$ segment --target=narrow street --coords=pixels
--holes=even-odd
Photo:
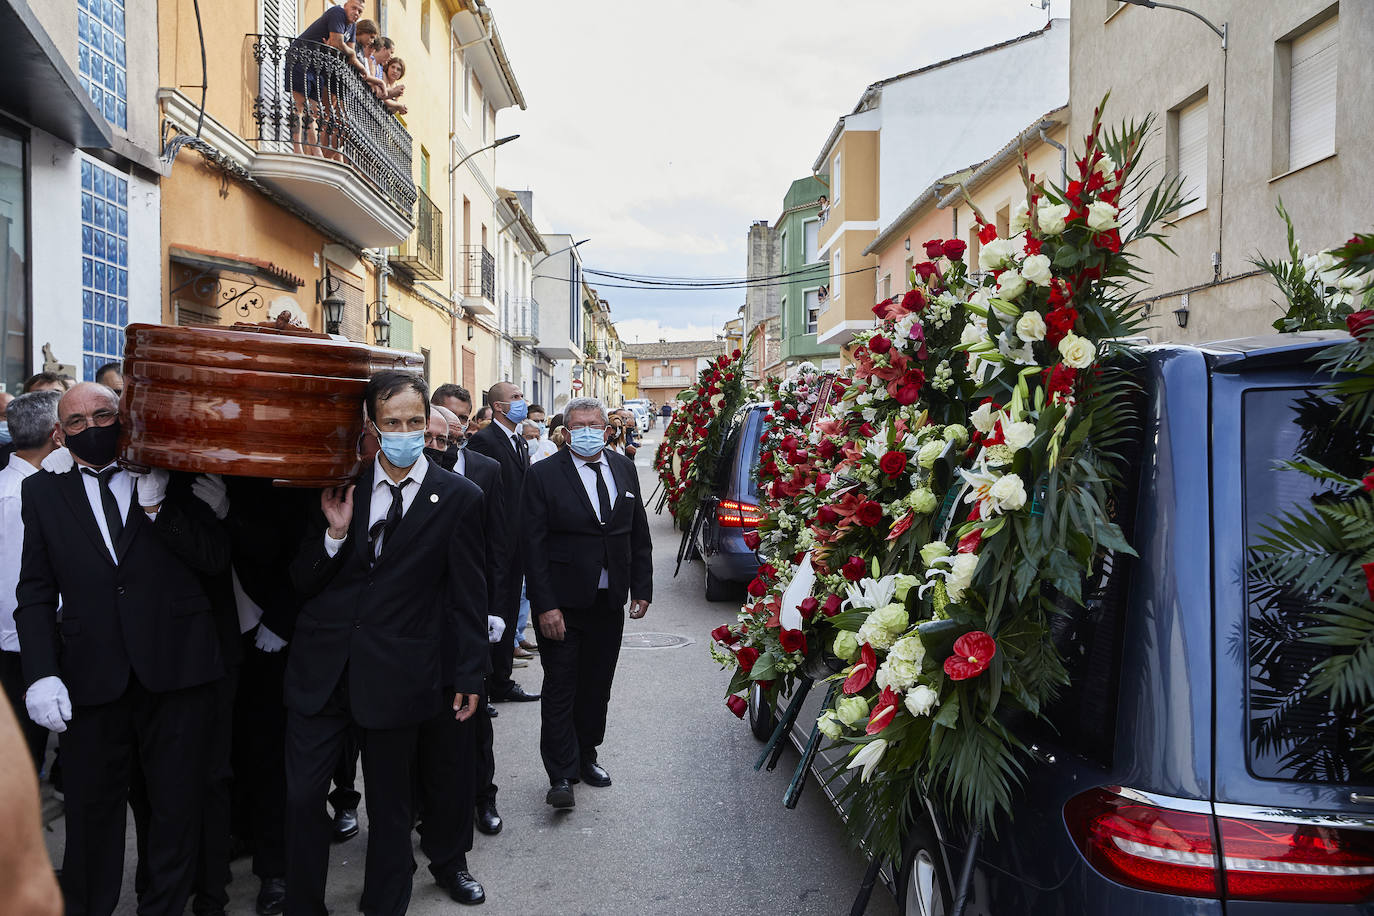
[[[543,803],[547,784],[538,755],[539,703],[501,704],[495,721],[499,809],[506,825],[497,837],[477,836],[469,867],[486,888],[487,900],[478,910],[491,916],[676,916],[680,914],[826,916],[847,913],[866,867],[863,858],[849,847],[843,824],[816,783],[810,783],[796,810],[784,810],[780,800],[798,758],[791,746],[774,773],[757,773],[751,768],[760,748],[745,724],[734,719],[723,704],[724,675],[707,655],[708,631],[733,616],[734,605],[704,601],[700,564],[685,564],[676,580],[672,576],[678,536],[667,515],[648,515],[655,546],[655,599],[646,618],[628,623],[601,761],[615,780],[607,790],[577,786],[576,809],[559,814]],[[334,847],[327,903],[337,916],[356,912],[367,840],[365,801],[359,838]],[[451,913],[463,909],[432,883],[419,847],[411,914]],[[229,913],[251,914],[258,885],[246,858],[234,862]],[[131,820],[120,914],[133,914],[133,840]],[[656,436],[645,442],[637,462],[646,498],[657,482],[650,468]],[[880,885],[867,912],[879,916],[896,913],[891,896]],[[687,642],[670,648],[639,648],[648,633],[683,637]],[[531,692],[541,687],[538,659],[515,675]],[[61,819],[50,824],[49,845],[54,862],[61,863]]]

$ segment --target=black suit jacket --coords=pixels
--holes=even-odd
[[[316,490],[273,486],[268,480],[229,476],[226,481],[230,503],[225,525],[230,535],[233,567],[245,592],[263,611],[261,622],[274,634],[288,641],[292,638],[301,600],[290,580],[290,565],[305,536],[308,523],[318,514],[319,496]]]
[[[495,596],[502,594],[501,589],[507,581],[506,569],[508,552],[503,549],[504,539],[503,531],[506,525],[504,492],[500,465],[497,461],[484,455],[465,448],[463,456],[466,477],[480,488],[484,496],[485,570],[488,595],[487,614],[499,616]]]
[[[15,615],[25,676],[29,683],[53,674],[62,677],[74,705],[97,705],[115,700],[125,691],[132,673],[149,692],[166,692],[203,684],[222,677],[224,670],[216,622],[203,580],[226,572],[230,555],[228,535],[206,506],[189,492],[189,480],[176,474],[155,522],[138,505],[136,488],[116,551],[120,559],[116,566],[105,545],[77,468],[58,476],[43,470],[23,481],[23,513],[25,536]],[[59,596],[62,607],[60,630],[57,615]]]
[[[604,452],[618,490],[609,525],[600,524],[580,476],[571,452],[563,450],[530,467],[523,502],[526,591],[533,612],[590,607],[595,600],[603,556],[607,558],[609,599],[613,605],[623,606],[628,598],[652,600],[652,546],[637,473],[632,461],[609,451]]]
[[[466,447],[469,455],[475,451],[498,462],[501,470],[503,504],[511,510],[496,541],[497,547],[506,559],[505,580],[493,590],[493,606],[501,609],[497,616],[509,615],[518,607],[519,584],[525,573],[521,559],[524,553],[521,537],[522,521],[514,512],[521,504],[521,495],[524,482],[530,467],[527,454],[523,456],[517,454],[505,429],[494,420],[473,436]]]
[[[476,484],[430,463],[418,492],[374,567],[371,561],[368,530],[374,464],[368,465],[357,481],[350,535],[333,558],[326,551],[322,516],[307,536],[291,568],[291,579],[305,600],[297,624],[286,671],[285,697],[288,708],[307,716],[321,711],[347,668],[351,713],[360,726],[372,729],[401,728],[421,723],[441,710],[443,687],[470,694],[480,693],[487,664],[486,589],[484,570],[483,496]],[[442,671],[441,648],[445,641],[456,647],[447,672]]]

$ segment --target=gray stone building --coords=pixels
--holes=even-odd
[[[746,278],[757,282],[746,289],[743,313],[745,338],[753,347],[750,369],[755,379],[761,379],[772,373],[781,361],[781,321],[780,314],[781,288],[773,278],[781,273],[777,231],[765,219],[753,223],[748,232]]]

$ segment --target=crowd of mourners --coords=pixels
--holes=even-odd
[[[493,721],[503,703],[541,701],[540,756],[550,784],[544,801],[560,812],[575,807],[574,783],[606,788],[612,779],[598,758],[624,621],[644,616],[652,596],[651,547],[638,479],[634,415],[575,397],[552,419],[509,381],[492,386],[481,405],[458,384],[429,389],[418,375],[387,370],[372,377],[359,408],[365,419],[355,483],[320,491],[215,474],[127,469],[119,463],[121,370],[113,363],[85,384],[49,372],[32,377],[18,396],[0,395],[0,681],[22,726],[2,764],[49,784],[66,824],[58,878],[65,913],[106,916],[131,889],[143,914],[222,914],[229,905],[230,861],[251,855],[258,913],[324,914],[330,846],[357,838],[364,796],[368,836],[361,913],[404,914],[411,899],[414,833],[436,883],[461,904],[481,903],[487,891],[467,867],[475,833],[500,834]],[[138,865],[132,888],[123,886],[127,813],[132,812]],[[538,694],[517,681],[518,672],[537,658],[543,671]],[[13,726],[0,703],[0,732]]]

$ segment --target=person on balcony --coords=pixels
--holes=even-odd
[[[293,95],[293,118],[300,118],[300,134],[293,132],[296,152],[320,155],[337,160],[342,158],[339,152],[341,114],[334,91],[326,84],[324,61],[314,62],[310,60],[311,43],[325,45],[342,53],[349,66],[364,80],[368,75],[355,50],[356,28],[364,7],[364,0],[347,0],[342,6],[331,6],[293,40],[287,55],[287,87]]]
[[[384,104],[393,114],[405,115],[408,111],[407,106],[397,100],[404,91],[406,87],[399,81],[404,77],[406,70],[405,62],[399,57],[389,55],[384,67],[387,94],[383,99]]]

